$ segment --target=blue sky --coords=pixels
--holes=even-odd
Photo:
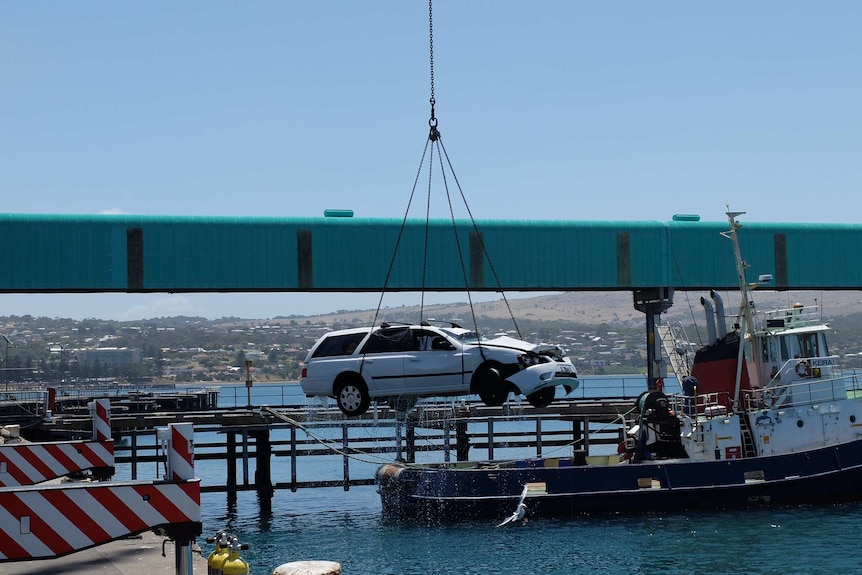
[[[782,1],[703,3],[436,0],[434,7],[436,111],[443,142],[476,219],[668,220],[676,213],[696,213],[708,220],[723,220],[727,203],[751,221],[858,222],[862,209],[862,105],[862,3]],[[321,216],[326,208],[352,209],[361,217],[402,217],[427,136],[429,115],[428,4],[422,1],[80,2],[0,0],[0,211],[18,213],[107,213],[242,216]],[[121,319],[181,314],[262,317],[376,306],[378,296],[349,294],[211,295],[0,296],[0,313]]]

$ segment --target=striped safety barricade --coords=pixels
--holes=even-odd
[[[108,477],[114,474],[114,445],[112,439],[106,441],[77,441],[42,443],[17,443],[0,445],[0,487],[27,486],[87,470],[94,469],[94,475]]]
[[[170,470],[166,477],[148,481],[66,483],[62,484],[0,487],[0,562],[55,558],[145,531],[158,529],[175,541],[178,572],[188,572],[192,561],[192,542],[202,532],[200,498],[200,480],[194,477],[193,446],[193,426],[189,422],[167,426],[167,464]]]

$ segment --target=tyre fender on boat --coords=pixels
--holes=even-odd
[[[384,485],[396,480],[400,474],[405,469],[403,466],[394,464],[384,464],[376,471],[376,480],[379,484]]]

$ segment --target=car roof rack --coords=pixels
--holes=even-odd
[[[451,328],[455,328],[464,329],[461,325],[452,321],[444,320],[437,320],[433,318],[431,318],[422,321],[420,325],[425,326],[432,326],[432,322],[440,324],[448,324]]]

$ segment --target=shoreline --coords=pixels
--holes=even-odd
[[[175,387],[179,389],[215,387],[228,386],[245,386],[246,381],[213,381],[211,382],[186,382],[174,383]],[[257,385],[299,385],[299,381],[289,381],[274,379],[273,380],[257,381],[253,381],[253,387]],[[173,382],[161,382],[154,385],[159,385],[169,384]]]

